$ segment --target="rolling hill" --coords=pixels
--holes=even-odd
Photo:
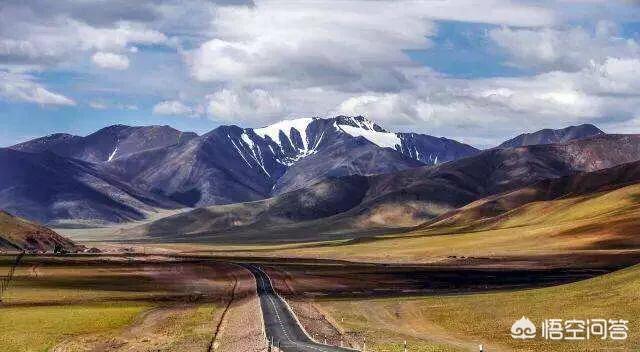
[[[545,144],[566,143],[571,141],[590,137],[604,134],[605,133],[595,126],[590,124],[582,124],[584,125],[571,126],[561,129],[545,129],[530,133],[525,133],[504,142],[497,147],[500,148],[517,147],[540,144]]]
[[[76,245],[70,240],[45,227],[10,214],[0,210],[0,248],[7,250],[53,250],[56,245],[69,250],[76,248]]]
[[[28,153],[0,147],[0,164],[4,170],[0,173],[0,207],[18,216],[43,223],[88,222],[119,222],[145,218],[144,211],[152,211],[157,207],[168,208],[177,206],[175,203],[156,195],[132,187],[103,169],[100,165],[63,157],[50,152],[36,153]]]
[[[453,227],[460,228],[467,226],[472,227],[479,222],[485,222],[490,219],[530,203],[583,196],[599,192],[605,192],[640,183],[640,162],[636,161],[597,171],[580,173],[553,179],[546,179],[528,186],[509,192],[490,196],[471,203],[463,207],[444,214],[422,225],[421,228]]]
[[[384,175],[343,177],[321,182],[316,185],[258,202],[200,209],[159,220],[133,230],[136,235],[149,235],[171,240],[185,239],[185,234],[192,240],[231,242],[298,241],[337,239],[347,235],[369,236],[374,232],[415,226],[483,198],[519,189],[540,181],[556,179],[578,173],[604,169],[640,159],[640,135],[602,135],[565,144],[545,145],[489,150],[474,156],[431,167],[422,167]],[[341,207],[327,207],[325,201],[339,199]],[[314,187],[321,189],[333,186],[331,195],[317,191]],[[312,215],[297,217],[299,208]],[[358,185],[358,191],[343,186]],[[316,198],[307,198],[308,194],[313,194]],[[327,208],[335,210],[326,213]]]

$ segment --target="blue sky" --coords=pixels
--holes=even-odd
[[[597,123],[608,132],[636,133],[640,131],[640,7],[630,1],[439,1],[320,1],[314,2],[254,1],[189,1],[187,6],[177,0],[139,1],[132,5],[128,1],[7,0],[0,5],[0,39],[0,147],[56,132],[85,135],[111,124],[145,125],[165,123],[181,130],[204,133],[223,123],[254,127],[293,117],[362,114],[391,130],[408,130],[453,138],[481,147],[488,147],[521,132],[580,123]]]

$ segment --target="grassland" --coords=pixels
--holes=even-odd
[[[381,238],[339,246],[334,246],[303,248],[296,250],[300,255],[331,256],[364,260],[375,259],[417,262],[441,259],[452,255],[461,256],[491,256],[544,254],[556,251],[621,250],[634,250],[640,248],[640,237],[634,235],[640,227],[640,185],[635,185],[613,191],[585,196],[549,201],[531,203],[494,218],[477,220],[458,227],[452,226],[442,227],[434,226],[414,231],[395,238]]]
[[[103,303],[95,303],[49,306],[17,307],[6,307],[0,308],[0,335],[2,342],[2,350],[7,352],[38,351],[48,351],[57,343],[71,336],[92,333],[104,333],[131,324],[138,315],[152,307],[150,304],[141,302],[105,302]]]
[[[68,351],[91,350],[130,351],[151,349],[159,351],[176,351],[206,349],[216,322],[217,307],[228,297],[232,284],[233,269],[223,264],[207,263],[155,262],[114,262],[109,260],[71,259],[27,257],[16,272],[14,281],[0,304],[0,338],[2,351]],[[6,259],[0,262],[0,273],[8,270]]]
[[[490,351],[575,351],[638,350],[640,346],[640,324],[634,318],[640,316],[640,266],[581,282],[548,288],[493,293],[369,299],[321,300],[319,309],[327,312],[343,331],[358,337],[367,336],[368,346],[378,351],[401,351],[401,342],[407,339],[412,351],[475,351],[481,342]],[[429,263],[451,267],[511,265],[529,269],[541,266],[570,267],[607,267],[632,263],[640,257],[640,184],[607,192],[530,203],[496,216],[483,218],[471,209],[464,209],[453,218],[399,234],[340,241],[301,244],[233,246],[182,243],[130,244],[124,246],[151,251],[152,247],[160,253],[170,252],[202,256],[341,259],[355,261],[397,263]],[[162,331],[162,334],[143,335],[145,339],[164,341],[156,349],[185,348],[181,343],[171,345],[170,341],[184,341],[178,330],[167,329],[167,322],[178,321],[191,339],[198,340],[204,326],[201,320],[213,313],[214,305],[179,307],[166,303],[209,292],[212,297],[229,288],[227,280],[205,273],[199,266],[182,266],[168,262],[129,266],[126,262],[115,265],[37,265],[32,262],[18,270],[16,283],[8,293],[6,301],[11,306],[0,310],[0,324],[9,341],[21,341],[26,325],[15,326],[5,321],[23,314],[32,325],[39,325],[38,317],[47,316],[51,327],[33,340],[32,351],[44,350],[51,346],[104,346],[105,341],[125,341],[130,346],[140,346],[144,341],[132,338],[130,327],[140,323],[148,331]],[[516,342],[507,335],[511,323],[524,315],[539,323],[544,318],[618,318],[630,320],[631,338],[624,344],[594,341],[579,343]],[[91,315],[100,316],[93,327],[84,323],[82,319]],[[68,316],[75,316],[62,324],[54,323]],[[160,317],[153,315],[158,309],[163,309]],[[120,309],[107,310],[112,303]],[[167,341],[157,336],[174,336]],[[142,318],[156,316],[150,322]],[[116,344],[115,350],[127,350]]]
[[[472,212],[459,214],[458,221],[433,225],[394,235],[378,236],[351,240],[281,245],[222,245],[186,244],[156,245],[162,249],[171,248],[176,251],[205,255],[310,258],[335,259],[369,262],[408,263],[444,263],[460,261],[452,258],[501,258],[510,257],[529,258],[541,257],[540,262],[549,262],[549,257],[568,258],[574,255],[588,257],[603,255],[611,256],[640,255],[640,236],[635,235],[640,229],[640,185],[634,185],[611,191],[547,201],[533,202],[492,218],[477,218]],[[575,261],[569,260],[556,265],[570,265]],[[579,265],[585,264],[577,260]]]
[[[327,300],[318,302],[338,323],[344,318],[341,328],[346,331],[357,331],[367,336],[370,346],[376,351],[401,351],[400,342],[407,339],[412,347],[411,351],[432,351],[464,350],[475,351],[481,342],[489,351],[637,351],[640,347],[640,266],[635,266],[614,273],[580,282],[547,288],[495,293],[443,296],[395,298],[366,300]],[[539,338],[525,342],[513,339],[508,335],[511,324],[523,315],[538,323],[545,319],[557,318],[564,319],[579,319],[600,318],[629,320],[629,339],[623,342],[592,340],[584,342],[553,342]]]

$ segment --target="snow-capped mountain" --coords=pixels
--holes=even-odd
[[[191,133],[185,133],[166,126],[131,127],[119,125],[107,127],[85,137],[58,134],[37,139],[17,145],[11,148],[30,153],[53,153],[65,158],[77,159],[94,164],[98,170],[144,194],[152,194],[168,201],[190,206],[201,206],[258,200],[311,185],[327,178],[351,175],[368,175],[381,174],[449,161],[476,153],[476,148],[451,140],[413,133],[392,133],[361,116],[353,117],[340,116],[332,118],[305,118],[281,121],[261,128],[243,128],[236,126],[221,126],[201,136]]]
[[[251,152],[251,155],[245,155],[234,141],[233,145],[237,148],[243,159],[253,159],[264,168],[265,152],[259,147],[265,142],[269,149],[265,154],[273,154],[277,162],[288,167],[302,159],[316,153],[321,149],[341,138],[350,137],[357,138],[361,137],[379,147],[393,149],[414,160],[430,165],[453,160],[477,153],[477,149],[450,139],[433,137],[428,135],[412,133],[397,133],[389,132],[362,116],[353,117],[345,116],[339,116],[331,119],[313,118],[304,118],[281,121],[265,127],[256,129],[245,129],[241,138]]]

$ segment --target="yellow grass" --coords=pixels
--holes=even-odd
[[[117,303],[111,302],[80,305],[30,307],[0,308],[0,341],[2,341],[2,351],[11,352],[46,351],[63,339],[79,334],[105,332],[131,323],[138,314],[151,307],[148,303]]]
[[[72,259],[69,263],[52,264],[45,259],[29,256],[20,265],[16,271],[14,280],[0,303],[0,351],[47,351],[55,346],[61,351],[93,350],[97,345],[99,350],[106,346],[113,350],[118,346],[134,346],[134,350],[146,350],[152,347],[167,351],[204,350],[209,342],[215,323],[214,318],[215,304],[198,304],[189,303],[191,299],[204,295],[220,298],[231,284],[224,267],[215,265],[203,266],[176,263],[170,265],[131,263],[122,262],[107,264],[97,261],[93,263],[80,264]],[[5,258],[0,265],[0,275],[4,275],[10,261]]]
[[[640,249],[640,237],[635,235],[640,229],[640,185],[633,185],[609,192],[557,200],[531,203],[494,218],[474,222],[456,227],[431,227],[403,234],[379,237],[353,242],[339,241],[298,245],[294,244],[278,246],[217,246],[190,244],[178,245],[174,249],[231,255],[243,254],[259,256],[340,259],[355,261],[390,262],[438,262],[452,255],[485,257],[499,256],[559,254],[580,251],[599,251],[604,250],[623,251]]]
[[[335,321],[345,318],[344,328],[348,331],[366,331],[372,346],[378,351],[400,351],[389,347],[390,341],[410,340],[414,347],[411,351],[421,351],[420,348],[434,348],[432,344],[447,341],[452,348],[475,350],[480,342],[488,347],[487,351],[513,350],[522,351],[638,351],[640,345],[640,265],[603,276],[576,283],[547,288],[484,294],[363,300],[320,301],[324,309],[329,311]],[[525,342],[512,339],[509,334],[511,323],[525,315],[538,324],[544,319],[579,319],[600,318],[629,320],[629,339],[623,342],[592,340],[585,342],[552,342],[539,338]]]

